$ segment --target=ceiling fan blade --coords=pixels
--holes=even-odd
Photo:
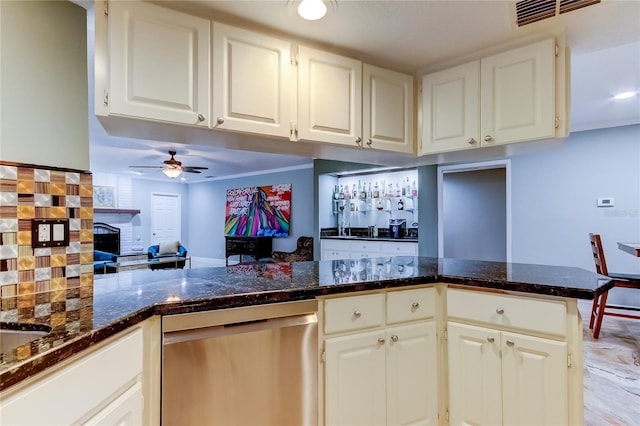
[[[156,168],[160,169],[163,167],[161,166],[149,166],[137,165],[128,166],[131,168]]]
[[[196,173],[198,174],[203,173],[201,171],[197,170],[193,170],[188,168],[186,169],[183,168],[183,172],[190,173]]]
[[[190,170],[208,170],[208,167],[190,166],[183,166],[183,170],[189,169]]]

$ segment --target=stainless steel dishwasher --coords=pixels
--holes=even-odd
[[[268,425],[317,425],[317,388],[318,358],[316,301],[302,301],[223,310],[165,316],[162,318],[163,338],[162,365],[162,425],[245,425],[249,426]]]

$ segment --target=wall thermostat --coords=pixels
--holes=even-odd
[[[68,246],[69,242],[69,219],[33,219],[32,224],[32,248],[38,248],[49,247]]]
[[[615,205],[614,198],[612,197],[606,197],[604,198],[598,198],[597,201],[597,206],[600,207],[612,207]]]

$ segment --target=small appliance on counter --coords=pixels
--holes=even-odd
[[[406,233],[406,219],[390,219],[389,224],[389,234],[391,238],[400,239],[405,237]]]

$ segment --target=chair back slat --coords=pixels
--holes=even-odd
[[[600,235],[591,233],[589,235],[596,271],[599,274],[608,276],[608,271],[605,258]]]

